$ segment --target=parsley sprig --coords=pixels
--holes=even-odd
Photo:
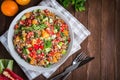
[[[81,11],[79,12],[85,11],[85,4],[86,0],[59,0],[62,5],[66,8],[71,4],[73,5],[76,11]]]

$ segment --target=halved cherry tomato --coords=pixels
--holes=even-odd
[[[36,58],[37,57],[36,52],[37,51],[32,51],[30,54],[30,55],[32,58]]]
[[[33,36],[34,36],[34,32],[30,32],[27,34],[27,38],[29,38]]]
[[[16,24],[14,28],[14,29],[18,29],[20,27]]]
[[[42,59],[44,57],[44,53],[40,53],[42,54],[38,54],[38,58]]]

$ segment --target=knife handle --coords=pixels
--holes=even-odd
[[[66,80],[69,75],[72,73],[70,72],[61,80]]]
[[[63,77],[66,73],[64,72],[61,73],[49,80],[57,80]]]

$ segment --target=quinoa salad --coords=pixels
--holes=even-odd
[[[37,66],[48,67],[53,64],[58,62],[67,52],[68,47],[70,42],[70,38],[68,26],[63,19],[56,15],[52,12],[47,9],[41,10],[42,9],[37,9],[30,12],[25,13],[17,22],[14,27],[14,32],[13,41],[14,47],[18,54],[19,55],[27,62],[32,65]]]

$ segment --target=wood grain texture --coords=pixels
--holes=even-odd
[[[101,35],[101,0],[89,0],[88,3],[89,1],[88,14],[88,29],[90,30],[91,34],[88,39],[88,44],[87,49],[88,47],[88,51],[90,54],[90,56],[94,56],[95,58],[95,60],[90,63],[89,63],[87,71],[87,80],[101,80],[101,69],[100,64],[101,66],[101,60],[100,62],[101,58],[101,41],[100,43]],[[94,74],[94,78],[93,76]]]
[[[115,61],[115,4],[114,0],[108,0],[110,1],[104,0],[102,0],[102,20],[101,35],[101,79],[104,80],[114,80],[115,78],[115,65],[114,67]]]
[[[35,80],[49,80],[54,76],[60,73],[67,67],[72,63],[72,61],[78,53],[79,54],[82,50],[86,51],[88,55],[93,56],[96,58],[88,64],[83,66],[80,68],[73,71],[71,75],[66,79],[69,80],[120,80],[120,0],[87,0],[86,7],[86,11],[84,12],[75,12],[73,5],[66,9],[72,14],[84,25],[90,30],[91,34],[81,45],[82,49],[76,52],[75,54],[68,58],[64,64],[60,66],[54,74],[48,79],[47,79],[41,75],[34,79]],[[16,16],[11,17],[7,17],[2,14],[0,10],[0,35],[1,35],[6,31],[7,31],[11,22],[14,18]],[[0,42],[0,58],[14,59],[9,55],[9,54],[2,44]],[[14,66],[14,72],[18,74],[26,80],[28,80],[28,79],[24,73],[15,61]],[[31,2],[29,5],[25,6],[19,6],[19,11],[18,13],[27,8],[33,6],[37,5],[41,0],[31,0]],[[0,0],[0,6],[1,4],[3,0]]]
[[[120,80],[120,0],[116,0],[116,4],[115,15],[115,22],[116,20],[115,25],[115,36],[116,46],[116,50],[115,63],[115,74],[116,72],[115,80]]]

